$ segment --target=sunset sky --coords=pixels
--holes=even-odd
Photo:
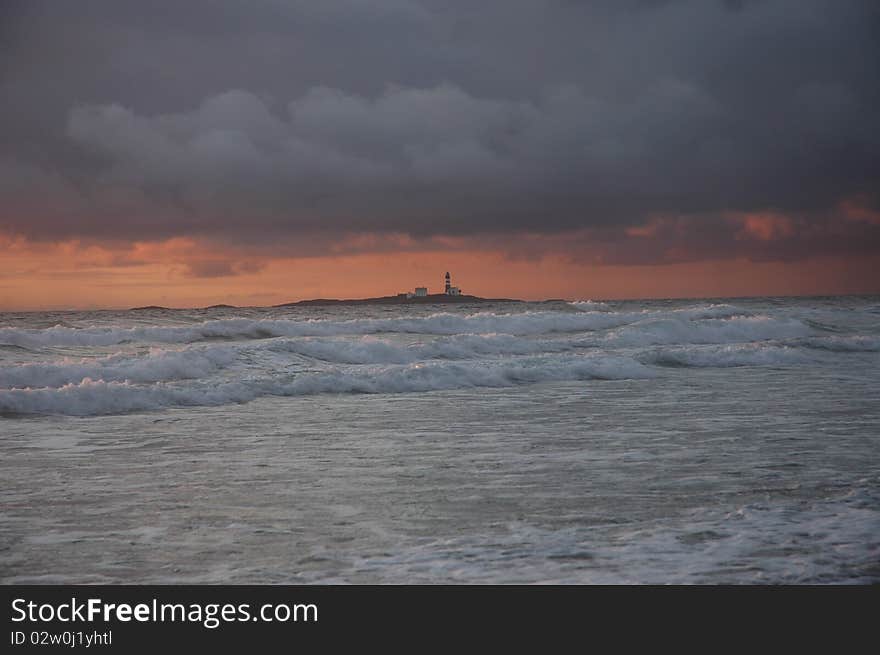
[[[304,0],[84,1],[5,0],[0,18],[0,310],[124,307],[149,304],[179,307],[215,304],[264,305],[315,297],[351,298],[392,294],[423,285],[440,292],[446,269],[466,294],[523,298],[615,298],[880,293],[880,4],[872,0]]]

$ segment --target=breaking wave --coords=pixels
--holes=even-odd
[[[145,356],[136,357],[120,354],[96,358],[83,358],[75,361],[67,360],[56,363],[26,363],[13,366],[0,367],[0,388],[57,387],[87,379],[107,381],[124,381],[138,383],[150,383],[163,380],[192,379],[205,377],[234,362],[238,354],[233,348],[204,348],[198,349],[167,351],[153,349]]]
[[[524,312],[517,314],[480,313],[469,315],[440,313],[425,317],[411,318],[332,320],[250,319],[228,319],[208,321],[191,326],[112,328],[74,328],[58,326],[42,330],[0,329],[0,343],[25,347],[56,346],[107,346],[133,342],[189,343],[212,339],[262,339],[286,336],[290,337],[358,335],[385,333],[403,333],[449,335],[473,333],[504,333],[518,335],[533,335],[557,332],[593,331],[621,325],[639,318],[639,314],[596,314],[553,312]]]
[[[60,414],[85,416],[185,406],[208,406],[247,402],[263,396],[293,396],[326,393],[393,393],[420,392],[478,387],[501,387],[549,381],[646,378],[655,375],[650,369],[629,357],[573,357],[562,361],[544,358],[529,361],[488,363],[482,362],[455,363],[433,362],[352,371],[346,370],[305,374],[289,378],[267,377],[185,387],[165,382],[146,386],[123,382],[86,379],[57,388],[0,389],[0,414]]]
[[[794,346],[779,344],[759,344],[749,343],[720,346],[696,346],[656,349],[643,354],[638,358],[644,363],[663,366],[704,368],[720,368],[744,366],[783,366],[804,364],[815,361],[815,357]]]
[[[582,311],[609,311],[611,307],[607,304],[602,302],[589,300],[570,301],[569,305],[570,305]]]
[[[759,341],[774,339],[783,339],[808,336],[814,333],[814,329],[797,319],[780,319],[763,316],[714,318],[699,320],[683,320],[671,318],[650,319],[624,326],[608,335],[615,344],[635,346],[657,344],[684,343],[702,344]]]
[[[640,378],[673,374],[671,368],[781,367],[813,365],[880,351],[880,335],[850,334],[836,326],[826,330],[804,317],[771,309],[759,314],[729,304],[706,304],[674,308],[650,306],[622,312],[602,303],[580,300],[561,310],[463,313],[444,312],[415,317],[398,308],[396,316],[347,319],[225,318],[187,325],[167,324],[169,317],[154,317],[155,324],[117,327],[60,325],[48,328],[0,327],[0,413],[89,415],[176,407],[239,403],[270,395],[291,396],[324,393],[402,393],[562,381]]]
[[[213,320],[186,326],[91,327],[77,328],[60,325],[45,329],[0,328],[0,345],[36,348],[57,346],[80,347],[102,347],[136,342],[155,343],[188,343],[216,339],[263,339],[277,337],[333,336],[396,333],[447,335],[501,333],[521,336],[595,331],[618,327],[648,319],[664,319],[680,322],[695,321],[710,318],[732,318],[744,315],[742,311],[726,305],[711,306],[663,311],[610,312],[606,311],[530,311],[507,314],[485,312],[466,315],[450,313],[438,313],[423,317],[353,319],[344,321],[332,320],[257,319],[237,318]]]

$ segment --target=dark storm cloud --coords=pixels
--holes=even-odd
[[[610,251],[609,259],[663,261],[665,252],[748,253],[759,258],[783,258],[877,247],[877,224],[867,220],[837,230],[835,209],[845,198],[867,197],[880,181],[880,69],[880,13],[875,2],[818,0],[660,1],[493,0],[484,2],[391,0],[127,2],[34,2],[7,2],[0,32],[0,147],[0,227],[35,238],[161,238],[186,234],[300,249],[310,235],[335,232],[402,232],[417,236],[586,230]],[[765,240],[744,239],[728,215],[764,211],[789,214],[798,230],[774,232]],[[685,217],[689,230],[655,231],[673,245],[649,245],[626,232],[660,215]]]

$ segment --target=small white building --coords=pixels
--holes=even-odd
[[[426,287],[416,287],[415,290],[415,294],[413,294],[417,297],[426,297],[427,295],[427,291],[428,291]]]

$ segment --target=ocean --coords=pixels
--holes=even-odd
[[[880,583],[880,296],[430,305],[305,306],[277,308],[0,313],[0,582],[20,583]]]

